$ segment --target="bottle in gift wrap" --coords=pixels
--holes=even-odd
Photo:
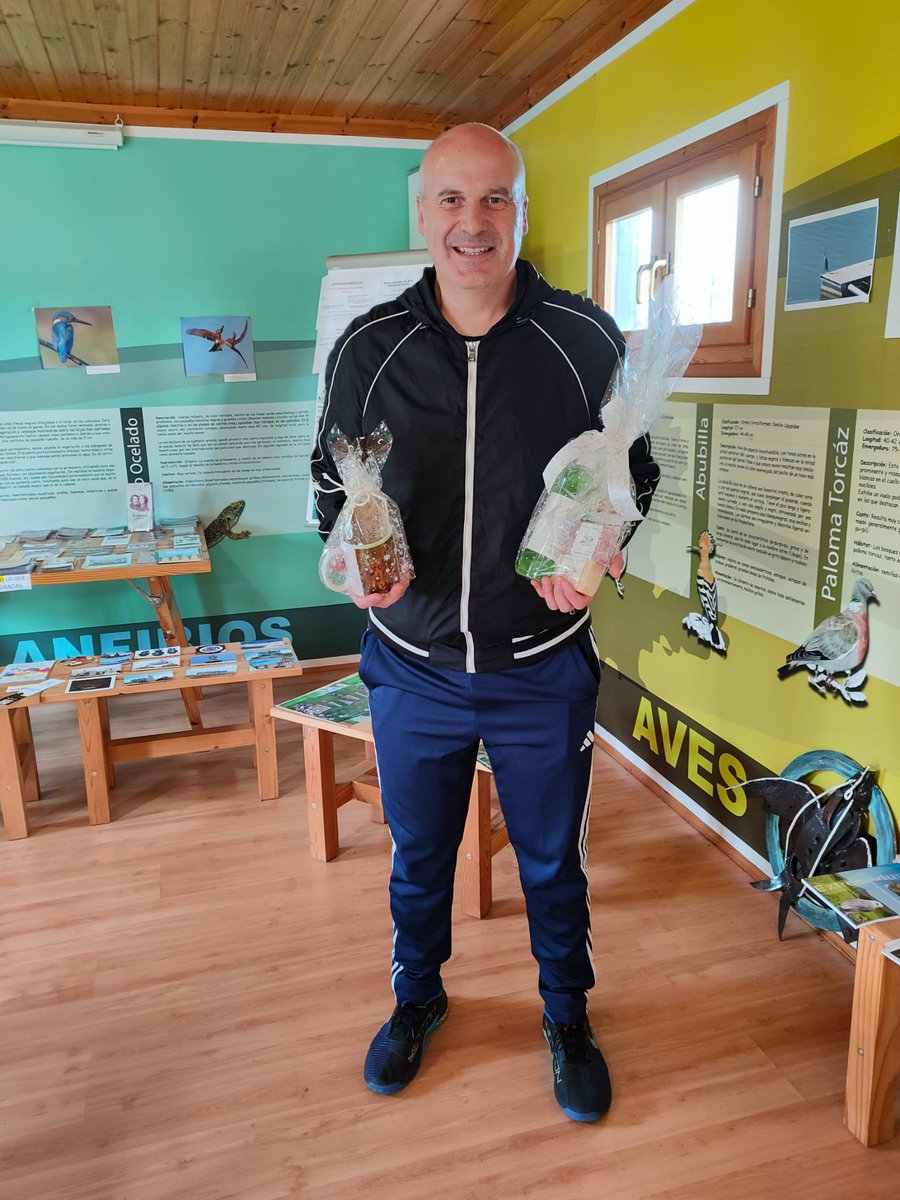
[[[319,575],[324,585],[334,591],[359,595],[385,594],[403,580],[413,580],[415,573],[399,507],[381,488],[381,472],[392,444],[392,438],[383,421],[366,437],[350,438],[333,425],[326,439],[345,492],[345,501],[329,535],[319,563]]]
[[[586,595],[594,595],[621,545],[628,528],[628,523],[623,523],[614,510],[587,515],[579,524],[579,528],[566,556],[560,565],[560,573],[570,579],[578,591]]]
[[[576,461],[566,465],[556,477],[550,491],[545,493],[532,518],[525,538],[517,556],[515,568],[517,573],[527,578],[536,579],[558,573],[560,563],[565,557],[577,534],[581,518],[596,487],[589,470]]]
[[[401,578],[401,567],[394,536],[389,504],[381,493],[360,496],[342,515],[341,545],[346,569],[346,580],[350,591],[363,595],[388,592]]]

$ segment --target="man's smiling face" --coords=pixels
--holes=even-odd
[[[421,193],[418,199],[419,226],[435,264],[439,288],[444,291],[494,293],[500,295],[510,289],[515,264],[527,226],[524,175],[519,159],[503,137],[485,126],[464,125],[441,137],[426,154],[422,164]]]

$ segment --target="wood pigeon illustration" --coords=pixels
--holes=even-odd
[[[827,618],[817,626],[803,644],[787,656],[784,665],[778,668],[778,676],[783,679],[793,670],[804,667],[812,673],[809,684],[824,694],[826,690],[836,691],[847,700],[861,701],[866,697],[850,690],[862,681],[863,676],[855,673],[866,657],[869,643],[868,602],[877,600],[872,582],[861,578],[854,585],[849,603],[843,611]],[[834,675],[843,674],[849,677],[842,683],[836,681]]]
[[[691,612],[682,620],[683,627],[695,634],[701,643],[709,646],[722,655],[726,655],[726,643],[724,637],[718,627],[718,604],[717,585],[710,561],[716,551],[716,540],[710,531],[704,530],[698,537],[697,546],[692,546],[687,549],[700,555],[696,576],[696,586],[702,613]]]

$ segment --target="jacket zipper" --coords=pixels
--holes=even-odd
[[[467,341],[467,407],[465,473],[465,500],[462,553],[462,569],[460,611],[460,628],[466,642],[466,672],[475,673],[474,641],[469,630],[469,604],[471,584],[472,545],[473,527],[475,439],[476,415],[477,357],[479,343],[475,341]]]

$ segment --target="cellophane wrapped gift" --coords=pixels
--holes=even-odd
[[[532,515],[517,556],[516,573],[530,579],[559,575],[569,580],[580,593],[593,596],[629,532],[643,517],[635,502],[634,485],[629,468],[629,449],[635,440],[650,429],[677,380],[683,376],[699,342],[703,327],[679,325],[669,278],[651,303],[647,330],[631,334],[625,359],[616,367],[602,411],[603,431],[587,430],[562,447],[543,470],[544,490]]]
[[[357,439],[349,438],[334,425],[327,437],[327,442],[342,482],[346,498],[320,558],[319,572],[322,582],[331,590],[359,595],[384,594],[402,580],[414,578],[414,570],[400,512],[396,504],[381,488],[382,471],[392,444],[392,436],[383,421],[370,435]]]

